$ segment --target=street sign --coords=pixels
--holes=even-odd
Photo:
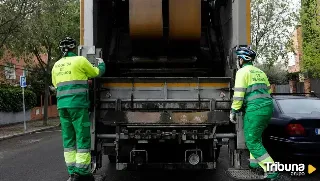
[[[22,88],[23,104],[24,120],[24,131],[25,133],[27,129],[26,124],[25,108],[25,101],[24,88],[27,87],[25,74],[22,75],[24,76],[20,76],[20,87]]]
[[[26,81],[26,77],[24,76],[20,76],[20,87],[25,88],[23,87],[27,87]]]

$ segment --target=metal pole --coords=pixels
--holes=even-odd
[[[25,106],[25,102],[24,91],[24,87],[22,87],[22,91],[23,101],[23,105],[24,119],[24,132],[26,132],[27,128],[26,123],[26,119]],[[23,76],[25,76],[25,70],[23,70]]]
[[[23,101],[23,105],[24,119],[24,131],[25,133],[27,129],[26,124],[26,118],[25,107],[25,103],[24,98],[25,100],[24,95],[24,86],[22,89]]]

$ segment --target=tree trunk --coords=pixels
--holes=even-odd
[[[290,93],[297,93],[297,81],[295,80],[290,80],[289,83],[290,89]]]
[[[45,126],[47,126],[48,125],[47,121],[48,123],[48,106],[49,90],[49,86],[48,81],[45,81],[45,87],[44,85],[45,89],[44,104],[44,109],[43,124]],[[46,78],[45,80],[47,80]]]
[[[271,91],[272,93],[276,93],[276,85],[275,84],[271,84],[270,88],[271,86]]]
[[[311,90],[311,83],[309,78],[305,78],[304,81],[304,92],[309,94],[306,95],[309,96],[310,96]]]

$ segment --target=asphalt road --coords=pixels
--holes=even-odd
[[[52,130],[21,137],[17,137],[9,140],[0,141],[0,181],[67,181],[68,176],[64,162],[61,139],[61,132],[58,130]],[[219,160],[217,171],[198,172],[182,171],[178,172],[174,171],[135,172],[121,171],[116,171],[114,165],[108,163],[108,159],[104,157],[104,167],[98,171],[98,174],[106,176],[106,181],[140,181],[144,180],[148,181],[153,180],[151,181],[176,180],[193,181],[197,180],[208,181],[233,181],[225,175],[225,171],[227,168],[227,159],[226,150],[224,147]],[[320,175],[317,173],[310,177],[292,178],[285,176],[282,177],[282,181],[320,181]]]

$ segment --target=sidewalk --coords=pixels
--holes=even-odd
[[[6,139],[14,137],[19,136],[26,134],[35,133],[33,132],[41,131],[57,127],[58,126],[60,122],[59,118],[49,118],[48,120],[48,124],[47,126],[43,126],[43,120],[32,121],[28,121],[27,124],[27,130],[25,134],[24,131],[24,122],[12,125],[4,126],[0,126],[0,141]]]

